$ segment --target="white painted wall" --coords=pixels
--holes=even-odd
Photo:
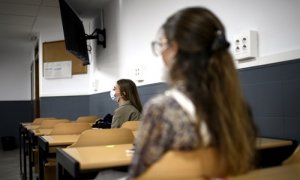
[[[33,53],[29,53],[33,46],[32,42],[24,41],[11,41],[12,44],[5,44],[8,46],[0,48],[1,57],[0,62],[0,101],[19,101],[31,99],[30,82],[31,77],[30,70],[31,62],[33,58]]]
[[[161,72],[162,66],[161,61],[153,56],[150,47],[150,42],[154,39],[158,29],[167,17],[179,9],[189,6],[203,6],[209,8],[219,16],[227,29],[227,36],[230,42],[233,40],[233,36],[247,30],[254,30],[258,31],[259,37],[259,58],[249,61],[237,64],[239,68],[268,63],[272,62],[273,57],[275,62],[286,59],[291,56],[292,58],[299,57],[300,41],[300,24],[297,23],[300,16],[300,12],[297,10],[300,6],[300,1],[296,0],[283,1],[279,0],[266,0],[262,1],[258,0],[249,1],[231,0],[224,1],[198,0],[187,0],[183,1],[179,0],[154,0],[150,1],[132,0],[119,1],[121,6],[120,13],[120,27],[119,31],[120,41],[120,48],[119,55],[121,59],[120,69],[118,70],[120,74],[119,78],[132,77],[136,68],[143,68],[144,82],[137,84],[139,85],[148,84],[163,81]],[[276,54],[282,53],[285,54],[278,59]],[[115,60],[111,59],[109,60],[115,62]]]
[[[94,65],[93,74],[91,77],[93,82],[97,82],[96,91],[93,87],[92,93],[97,93],[107,91],[111,89],[114,85],[116,80],[117,80],[121,77],[120,72],[122,64],[123,58],[120,53],[120,46],[121,48],[120,40],[121,34],[118,32],[122,31],[120,25],[120,9],[121,7],[118,0],[113,0],[108,3],[104,8],[104,26],[106,30],[106,41],[107,47],[105,48],[99,45],[94,45],[93,49],[95,50],[93,53],[94,55],[92,60]],[[94,27],[99,29],[101,20],[100,15],[95,20]]]
[[[44,42],[48,42],[62,40],[64,39],[62,25],[59,8],[47,7],[43,7],[40,12],[41,13],[35,25],[35,31],[40,33],[40,40],[39,44],[40,50],[40,97],[53,96],[59,96],[80,95],[84,95],[88,94],[91,88],[90,75],[90,67],[88,67],[88,73],[79,75],[73,75],[71,79],[45,79],[43,76],[43,63],[42,59],[43,55],[42,48]],[[85,27],[86,32],[89,33],[90,31],[89,25],[91,21],[87,20],[83,20]]]
[[[107,31],[107,48],[105,49],[90,42],[93,48],[91,55],[91,64],[86,75],[74,75],[72,79],[46,80],[42,78],[42,70],[41,73],[40,91],[42,97],[47,96],[84,95],[109,91],[112,87],[117,79],[124,78],[129,78],[136,80],[134,73],[136,68],[142,69],[142,83],[137,83],[137,85],[149,84],[163,81],[162,74],[163,65],[160,59],[153,57],[150,46],[150,42],[154,39],[158,29],[168,16],[181,8],[189,6],[204,6],[210,9],[217,14],[224,23],[227,29],[227,38],[232,41],[233,36],[247,30],[254,30],[258,31],[259,41],[259,57],[253,60],[237,64],[237,68],[241,68],[292,59],[300,57],[300,25],[298,22],[300,1],[296,0],[290,0],[286,1],[278,0],[254,0],[250,1],[242,0],[231,0],[221,1],[199,0],[110,0],[104,8],[105,22],[105,27]],[[19,62],[20,59],[24,59],[23,55],[15,55],[8,57],[9,61],[1,62],[0,71],[0,79],[1,83],[0,90],[0,100],[25,100],[30,99],[30,65],[32,60],[30,55],[25,61]],[[59,8],[46,7],[40,10],[42,16],[38,19],[34,30],[39,32],[40,42],[40,53],[42,51],[42,43],[48,41],[54,41],[63,39],[63,34],[60,17]],[[91,33],[99,24],[98,16],[92,24],[88,19],[84,21],[87,32]],[[12,76],[18,71],[19,76]],[[7,71],[13,67],[14,71]],[[42,60],[42,53],[39,58]],[[39,67],[42,69],[42,62]]]
[[[300,57],[300,24],[298,23],[300,1],[296,0],[283,1],[279,0],[254,0],[250,1],[242,0],[213,1],[209,0],[162,0],[153,0],[149,1],[143,0],[115,0],[108,10],[116,14],[119,10],[119,23],[118,32],[112,31],[108,27],[108,38],[115,37],[119,37],[119,40],[113,41],[113,45],[109,43],[107,49],[103,50],[95,59],[96,63],[96,68],[94,74],[96,79],[103,80],[104,84],[99,85],[98,92],[107,91],[111,88],[106,86],[114,83],[116,79],[123,78],[130,78],[136,81],[137,77],[134,74],[137,68],[142,70],[143,83],[135,82],[139,85],[149,84],[164,81],[163,76],[163,65],[161,60],[153,56],[150,46],[150,42],[155,38],[157,31],[164,21],[169,16],[179,9],[190,6],[203,6],[212,10],[223,22],[227,30],[227,39],[232,42],[235,35],[248,30],[254,30],[258,31],[259,40],[259,54],[258,58],[247,61],[236,63],[237,68],[242,68],[276,62]],[[109,22],[115,22],[116,16],[109,14],[105,14],[105,20]],[[112,55],[106,52],[113,52],[117,54]],[[105,73],[104,69],[111,69]],[[114,75],[109,73],[115,73]]]

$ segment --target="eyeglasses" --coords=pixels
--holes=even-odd
[[[151,44],[153,54],[156,56],[160,56],[160,55],[167,47],[167,42],[162,43],[162,42],[157,41],[153,41]]]

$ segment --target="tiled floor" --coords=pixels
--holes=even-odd
[[[1,148],[0,150],[0,179],[3,180],[19,180],[21,179],[20,175],[19,156],[19,149],[16,149],[8,151],[3,151]]]

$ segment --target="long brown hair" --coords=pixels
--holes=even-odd
[[[175,42],[178,46],[178,51],[170,69],[170,84],[175,85],[179,82],[183,82],[187,94],[191,99],[195,106],[197,114],[198,126],[200,121],[205,121],[211,135],[211,146],[215,147],[220,156],[220,165],[225,168],[226,175],[233,175],[245,172],[251,168],[253,164],[255,152],[255,147],[256,131],[250,114],[250,110],[243,97],[237,73],[231,56],[228,50],[229,43],[227,41],[225,35],[225,29],[221,22],[212,12],[205,8],[197,7],[184,9],[169,17],[162,28],[169,44]]]
[[[140,112],[142,112],[142,107],[139,96],[137,88],[135,84],[132,80],[128,79],[121,79],[117,81],[117,85],[118,84],[120,88],[120,92],[124,100],[129,100],[134,107]]]

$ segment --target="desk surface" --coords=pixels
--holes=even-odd
[[[41,136],[50,134],[53,129],[42,129],[36,128],[38,129],[31,129],[30,131],[34,133],[35,136]]]
[[[24,122],[26,123],[21,123],[22,126],[28,126],[33,125],[32,122]]]
[[[132,144],[124,144],[122,145],[100,146],[83,147],[73,148],[66,148],[60,149],[58,161],[63,167],[68,168],[68,171],[72,174],[76,174],[80,172],[88,171],[99,170],[99,169],[130,165],[132,159],[132,155],[126,151],[132,148]],[[257,148],[260,149],[278,147],[284,146],[292,144],[292,141],[286,140],[273,139],[265,138],[257,138]],[[52,141],[48,140],[49,144]],[[72,164],[75,166],[68,166]],[[78,164],[78,168],[76,164]]]
[[[118,145],[96,146],[85,147],[71,148],[67,148],[61,149],[73,158],[80,163],[80,170],[86,170],[97,169],[113,167],[120,166],[125,166],[130,164],[132,159],[132,154],[127,152],[127,150],[132,148],[133,144],[122,144]]]
[[[247,174],[235,177],[231,177],[227,179],[231,180],[254,180],[252,179],[259,180],[271,179],[274,180],[285,180],[296,179],[300,179],[300,163],[296,164],[294,164],[290,165],[280,166],[269,168],[255,170],[248,173]]]
[[[290,140],[275,139],[267,138],[259,138],[261,137],[257,138],[257,148],[259,149],[276,148],[276,147],[289,146],[293,144],[294,143]]]
[[[41,136],[41,138],[42,138],[47,142],[48,142],[49,147],[50,146],[55,146],[66,145],[71,144],[77,141],[80,135],[53,135],[51,136]]]
[[[62,149],[77,161],[80,162],[81,169],[99,168],[106,167],[106,164],[124,165],[128,165],[131,160],[131,154],[129,157],[125,150],[132,148],[132,144],[128,144],[124,145],[102,146],[84,147],[72,148],[68,148]],[[260,149],[271,148],[289,145],[293,142],[288,140],[283,140],[264,138],[257,138],[257,148]],[[60,145],[59,143],[65,143],[65,141],[75,141],[79,136],[75,136],[64,135],[60,136],[43,136],[43,138],[49,142],[49,146]]]
[[[27,126],[23,126],[28,130],[38,129],[39,127],[39,125],[25,125]]]

